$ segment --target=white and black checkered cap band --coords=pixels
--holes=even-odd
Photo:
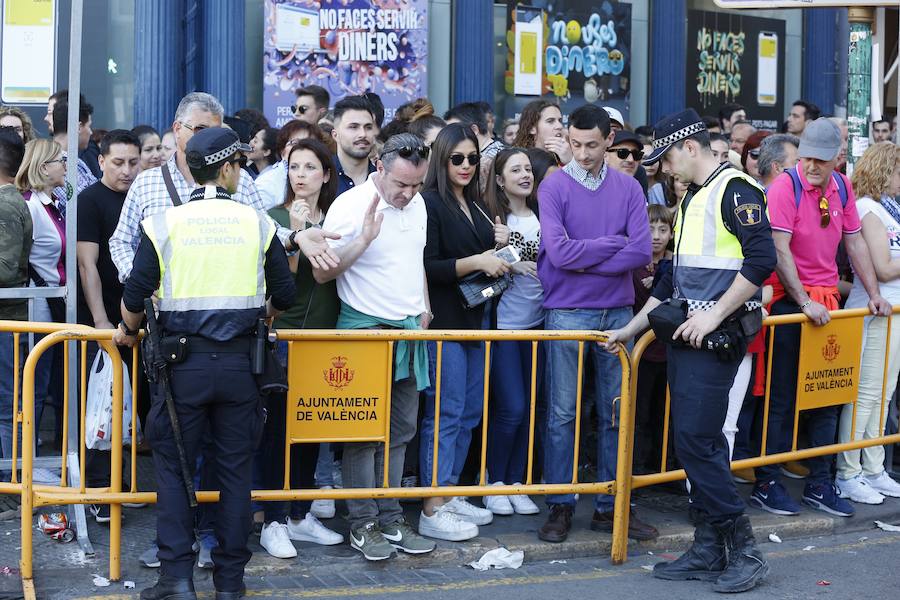
[[[241,150],[244,145],[238,140],[228,147],[204,158],[204,160],[207,166],[212,165],[232,156],[240,150]]]
[[[669,135],[659,139],[654,139],[652,145],[654,149],[664,148],[681,140],[689,137],[707,129],[703,122],[696,122]]]

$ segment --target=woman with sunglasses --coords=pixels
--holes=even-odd
[[[566,164],[572,160],[572,153],[563,124],[562,114],[558,104],[545,100],[534,100],[526,105],[523,109],[519,123],[519,127],[513,145],[517,147],[528,148],[541,148],[556,154],[561,160],[561,164]]]
[[[29,257],[29,269],[32,286],[43,287],[65,286],[66,224],[54,192],[55,188],[65,185],[67,162],[60,144],[40,137],[26,144],[24,156],[15,179],[15,185],[25,199],[33,224],[33,243]],[[51,369],[54,362],[54,354],[59,346],[50,347],[41,357],[35,373],[35,431],[39,430],[44,401],[49,392]],[[65,322],[64,305],[60,299],[35,299],[34,304],[34,320],[41,322]],[[46,469],[40,469],[42,475],[47,473]],[[34,336],[36,342],[43,336]]]
[[[543,290],[537,275],[537,255],[540,242],[540,227],[534,174],[528,154],[522,148],[508,148],[498,152],[490,169],[485,201],[491,218],[498,218],[510,228],[510,243],[519,253],[520,261],[511,266],[512,277],[509,287],[500,297],[497,312],[497,328],[508,330],[542,329],[544,320]],[[492,369],[492,404],[488,429],[488,481],[493,485],[519,485],[525,480],[529,432],[532,367],[532,343],[527,341],[504,341],[493,344]],[[538,506],[526,495],[499,495],[484,497],[485,506],[496,515],[524,514],[531,515],[540,512]],[[543,382],[543,347],[538,347],[536,382]]]
[[[424,258],[430,300],[434,317],[431,329],[490,329],[493,323],[493,304],[490,300],[468,309],[462,302],[459,286],[460,279],[473,273],[483,273],[491,277],[501,277],[509,272],[509,264],[494,255],[495,246],[508,244],[509,228],[489,218],[478,198],[479,164],[478,141],[471,129],[459,124],[450,124],[436,136],[422,195],[428,211],[427,236]],[[425,413],[420,430],[420,470],[424,485],[457,485],[467,456],[473,430],[481,421],[483,397],[484,344],[480,342],[444,342],[442,351],[437,480],[431,483],[432,466],[434,459],[435,399],[437,348],[435,343],[428,343],[431,366],[431,384],[426,393]],[[418,533],[426,536],[453,541],[469,539],[478,535],[478,526],[490,523],[494,515],[488,510],[476,507],[461,498],[434,498],[425,500]]]
[[[900,194],[900,147],[890,142],[880,142],[868,148],[854,168],[851,181],[858,198],[856,204],[861,221],[863,238],[871,256],[882,294],[892,305],[900,304],[900,204],[895,200]],[[890,336],[888,340],[888,320],[881,318],[865,318],[857,403],[844,405],[840,416],[839,443],[881,436],[900,371],[900,316],[890,316]],[[844,452],[837,456],[837,485],[844,496],[855,502],[880,505],[885,497],[900,497],[900,485],[885,472],[884,463],[885,454],[883,445]],[[861,308],[867,306],[870,298],[861,283],[855,279],[845,308]],[[886,349],[888,353],[887,370],[884,365]]]
[[[329,150],[316,139],[302,139],[293,144],[287,154],[288,184],[282,205],[270,210],[269,215],[280,225],[298,231],[321,226],[327,212],[336,196],[337,184],[336,170]],[[264,524],[260,533],[260,542],[269,554],[277,558],[292,558],[298,554],[290,540],[310,542],[323,545],[342,544],[343,536],[325,527],[311,511],[311,501],[293,501],[288,503],[269,501],[256,509],[264,511]],[[288,258],[290,269],[295,273],[296,299],[294,305],[276,318],[274,323],[275,329],[334,329],[340,307],[335,280],[318,285],[313,277],[311,264],[300,252]],[[256,466],[262,476],[264,489],[280,489],[284,483],[285,395],[272,395],[267,407],[267,419]],[[294,444],[291,449],[291,489],[314,488],[320,444]],[[287,342],[278,342],[277,353],[283,365],[287,366]]]

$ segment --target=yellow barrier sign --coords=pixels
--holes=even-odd
[[[801,325],[801,339],[798,374],[797,397],[797,410],[803,410],[851,403],[856,400],[858,387],[858,375],[862,346],[863,321],[855,319],[833,319],[826,326],[818,327],[808,322]]]
[[[345,343],[337,342],[289,342],[289,384],[287,414],[289,436],[292,442],[341,441],[384,441],[386,433],[390,387],[390,346],[382,341]]]

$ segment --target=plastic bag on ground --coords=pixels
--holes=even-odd
[[[474,561],[468,564],[475,570],[484,571],[491,569],[491,568],[500,569],[508,568],[517,569],[522,565],[524,558],[524,553],[521,551],[510,552],[508,549],[500,547],[486,552],[478,561]]]

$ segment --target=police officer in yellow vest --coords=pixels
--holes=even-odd
[[[240,598],[244,593],[243,573],[251,554],[247,547],[250,528],[251,461],[263,424],[260,396],[250,365],[251,336],[260,319],[293,305],[295,290],[285,251],[275,234],[275,224],[262,213],[232,200],[249,147],[241,143],[236,133],[226,128],[209,128],[196,132],[185,148],[187,161],[197,185],[188,203],[144,219],[142,236],[123,295],[123,318],[116,333],[115,342],[133,347],[144,313],[144,300],[156,292],[158,299],[158,324],[165,339],[185,340],[182,355],[168,365],[171,390],[179,419],[188,466],[194,464],[205,430],[211,433],[221,494],[214,523],[218,546],[212,552],[217,600]],[[145,433],[152,446],[158,487],[157,532],[161,573],[157,585],[142,591],[141,600],[195,600],[193,581],[194,514],[189,505],[172,428],[162,394],[154,393]]]
[[[609,332],[608,349],[612,349],[651,326],[659,339],[667,343],[668,370],[675,449],[691,483],[691,499],[696,530],[692,547],[676,561],[656,564],[653,576],[671,580],[699,579],[713,582],[715,592],[737,592],[751,589],[768,574],[768,565],[755,545],[752,528],[730,472],[728,447],[722,431],[728,405],[729,392],[749,341],[761,328],[761,286],[776,266],[776,255],[766,209],[764,192],[750,177],[714,157],[704,122],[693,109],[661,119],[654,128],[653,152],[642,161],[647,165],[662,160],[662,170],[691,183],[676,214],[675,256],[672,269],[659,279],[647,304],[624,329]]]

